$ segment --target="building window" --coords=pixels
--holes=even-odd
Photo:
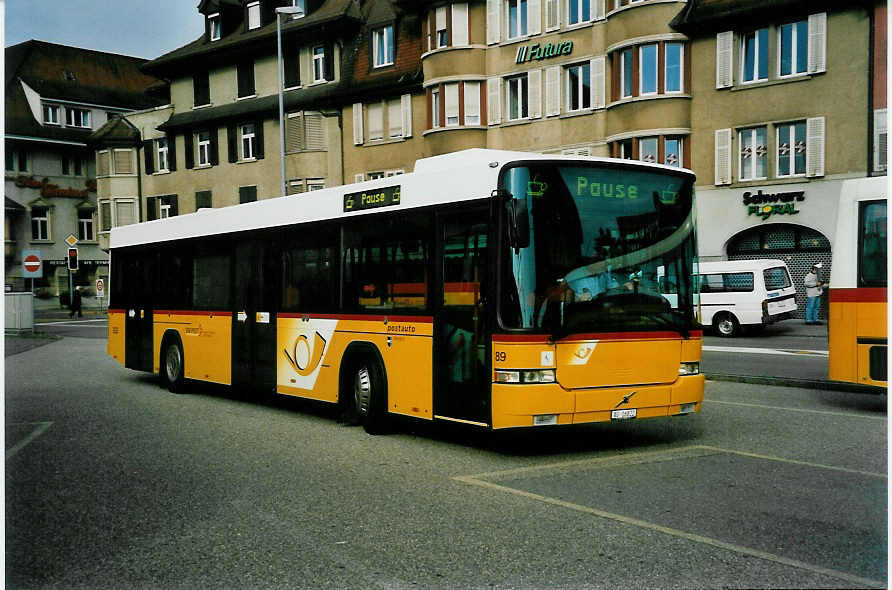
[[[261,25],[261,17],[260,2],[254,2],[247,5],[247,26],[248,30],[258,29]]]
[[[107,200],[99,202],[100,212],[100,226],[102,232],[107,232],[111,230],[112,226],[111,202]]]
[[[508,34],[508,38],[515,38],[527,35],[528,28],[527,23],[527,0],[506,0],[507,10]]]
[[[325,59],[326,59],[324,46],[318,46],[313,48],[313,55],[312,60],[313,62],[314,82],[320,82],[325,81],[325,72],[326,68]]]
[[[129,149],[115,149],[113,152],[113,165],[114,167],[113,174],[118,175],[127,175],[134,174],[135,172],[133,164],[133,152]]]
[[[156,198],[149,198],[150,206],[154,209],[156,200],[158,204],[158,216],[160,219],[164,219],[178,215],[178,195],[163,195]],[[151,211],[149,220],[154,219],[154,211]]]
[[[297,112],[299,113],[288,113],[286,123],[286,152],[291,153],[309,150],[327,150],[327,138],[324,125],[324,118],[320,112]]]
[[[682,81],[683,79],[683,43],[665,43],[665,92],[670,93],[683,91]]]
[[[674,137],[668,137],[664,139],[664,149],[663,164],[676,167],[681,167],[683,158],[683,140],[680,138]]]
[[[480,108],[481,96],[480,98],[481,87],[480,82],[464,82],[464,108],[465,112],[464,125],[481,125],[480,112]]]
[[[137,202],[133,199],[117,199],[115,201],[114,216],[115,214],[114,223],[115,227],[133,224],[138,222]]]
[[[210,132],[206,131],[202,131],[197,134],[198,138],[197,146],[198,150],[198,166],[211,166],[210,157]]]
[[[33,207],[31,210],[31,239],[34,241],[47,241],[50,239],[49,226],[49,209],[46,207]]]
[[[44,124],[60,125],[59,113],[60,109],[59,105],[44,104],[43,107],[43,112]]]
[[[325,185],[324,178],[307,178],[306,181],[307,191],[314,191],[324,189]]]
[[[66,122],[67,126],[75,127],[90,128],[90,110],[85,109],[66,107]]]
[[[807,73],[808,69],[808,19],[783,25],[778,30],[778,51],[779,77],[803,74]]]
[[[587,62],[583,64],[579,64],[567,67],[567,110],[571,112],[578,111],[591,108],[591,85],[590,64]]]
[[[388,135],[391,139],[400,138],[403,136],[402,106],[400,99],[387,100]]]
[[[656,94],[658,90],[658,44],[649,44],[639,47],[640,73],[640,95]]]
[[[639,139],[639,159],[644,162],[654,163],[658,162],[658,138],[654,137],[650,137],[648,138],[643,138]]]
[[[777,126],[777,177],[783,177],[801,175],[806,174],[806,124],[804,121],[790,124],[782,124]]]
[[[209,73],[206,71],[193,74],[193,106],[196,107],[202,106],[210,104],[209,79]]]
[[[207,16],[207,20],[209,37],[211,41],[215,41],[221,39],[221,19],[219,13],[215,13]]]
[[[508,120],[518,120],[528,118],[528,78],[526,73],[525,74],[507,79],[507,94]]]
[[[160,138],[156,140],[157,168],[158,172],[165,172],[169,171],[168,156],[169,153],[168,138]]]
[[[447,127],[459,125],[459,87],[458,83],[450,83],[444,85],[446,125]]]
[[[248,59],[237,64],[237,86],[238,98],[250,97],[255,95],[254,60]]]
[[[378,141],[383,139],[383,109],[381,103],[373,103],[368,106],[368,116],[369,138],[370,141]]]
[[[212,208],[212,193],[209,189],[205,191],[197,191],[195,194],[196,210],[204,208]]]
[[[241,125],[241,146],[242,150],[241,157],[242,160],[252,160],[256,158],[256,145],[255,128],[254,124],[250,123],[248,124]]]
[[[767,153],[766,138],[766,126],[741,130],[739,134],[740,156],[740,180],[767,179],[766,160]]]
[[[96,164],[96,173],[98,177],[108,176],[110,173],[110,155],[108,150],[104,150],[97,153]],[[8,157],[9,152],[7,152]]]
[[[628,48],[623,50],[620,55],[621,89],[621,98],[627,98],[633,96],[635,80],[634,79],[634,49]]]
[[[257,189],[256,184],[252,186],[243,186],[239,187],[239,204],[247,203],[257,201]]]
[[[84,160],[76,156],[63,155],[61,158],[61,163],[62,175],[69,176],[83,176],[84,172]]]
[[[767,80],[768,76],[768,29],[764,28],[743,35],[742,42],[742,74],[741,78],[744,83]]]
[[[591,4],[590,0],[568,0],[568,23],[571,25],[591,20]]]
[[[440,117],[440,92],[438,87],[433,87],[431,93],[431,104],[432,124],[432,128],[438,128],[442,125]]]
[[[78,239],[82,241],[94,241],[94,209],[78,209]]]
[[[27,172],[29,169],[30,157],[27,151],[20,149],[12,149],[7,146],[6,153],[6,171],[13,172]]]
[[[436,9],[435,17],[436,37],[436,48],[446,47],[448,44],[447,17],[447,6],[441,6]]]
[[[373,59],[374,67],[380,67],[394,64],[394,47],[393,26],[389,25],[384,27],[378,28],[372,31]]]

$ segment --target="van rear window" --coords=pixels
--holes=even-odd
[[[782,267],[775,267],[763,270],[764,276],[765,286],[767,290],[782,289],[790,287],[792,283],[786,268]]]
[[[739,273],[729,273],[701,275],[700,292],[705,293],[728,292],[752,292],[754,289],[754,275],[750,272],[743,272]]]

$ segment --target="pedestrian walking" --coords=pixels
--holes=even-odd
[[[80,286],[76,286],[74,291],[70,307],[70,312],[69,317],[74,317],[76,312],[78,317],[82,317],[82,297],[80,291]]]
[[[811,269],[804,279],[804,284],[806,291],[806,313],[805,324],[820,324],[819,317],[820,302],[824,284],[821,280],[820,271],[823,265],[820,261],[812,265]]]

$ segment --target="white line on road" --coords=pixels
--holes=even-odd
[[[27,436],[13,447],[6,451],[5,456],[5,460],[8,460],[41,435],[54,423],[52,422],[42,422],[36,423],[37,427]]]
[[[729,405],[775,410],[780,410],[807,413],[846,417],[871,419],[878,420],[887,420],[887,416],[875,416],[823,410],[817,410],[778,406],[716,400],[712,399],[704,399],[705,402]]]
[[[828,351],[822,350],[806,350],[784,349],[751,348],[741,347],[713,346],[703,346],[702,350],[706,352],[720,352],[733,353],[754,354],[777,355],[808,356],[808,355],[819,356],[828,356]]]
[[[105,323],[108,321],[104,318],[102,319],[78,320],[72,320],[49,322],[36,322],[35,325],[45,326],[46,325],[80,325],[84,324]]]

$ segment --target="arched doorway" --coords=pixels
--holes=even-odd
[[[806,299],[803,283],[804,277],[815,262],[823,262],[822,280],[829,285],[831,269],[831,243],[822,233],[807,227],[790,224],[771,224],[748,229],[732,237],[727,244],[727,255],[729,260],[778,259],[786,263],[797,291],[796,298],[798,309],[793,316],[804,320]],[[827,320],[828,299],[826,295],[822,297],[820,319]]]

